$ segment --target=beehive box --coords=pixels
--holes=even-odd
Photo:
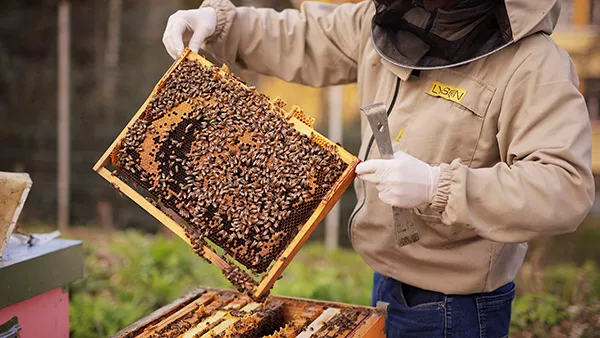
[[[269,297],[268,301],[262,304],[257,303],[245,296],[229,290],[209,289],[198,289],[145,317],[114,335],[113,338],[167,338],[175,337],[186,338],[199,337],[206,338],[210,337],[281,338],[332,337],[345,338],[384,338],[385,310],[369,307],[286,297]]]
[[[360,160],[312,129],[313,121],[297,107],[284,111],[285,102],[279,99],[274,101],[245,84],[225,67],[218,68],[199,55],[186,49],[158,83],[147,100],[94,167],[97,172],[193,247],[198,254],[219,267],[236,288],[258,298],[264,297],[303,244],[353,180],[355,167]]]

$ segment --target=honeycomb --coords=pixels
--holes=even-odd
[[[143,190],[153,204],[160,208],[169,210],[185,221],[181,224],[195,251],[202,256],[202,246],[212,243],[252,273],[254,277],[250,278],[242,269],[234,265],[223,273],[240,290],[250,290],[255,284],[253,279],[266,272],[274,261],[278,258],[338,181],[348,166],[339,156],[337,148],[322,137],[315,134],[307,135],[297,130],[289,119],[293,117],[310,126],[314,120],[304,117],[297,108],[287,115],[283,108],[285,103],[281,101],[271,102],[267,96],[246,85],[232,73],[214,66],[205,66],[198,60],[184,59],[171,71],[151,98],[140,117],[132,124],[111,154],[111,162],[117,170],[113,174],[123,176]]]

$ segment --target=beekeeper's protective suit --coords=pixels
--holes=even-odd
[[[369,126],[363,118],[360,158],[366,161],[357,167],[356,192],[359,200],[349,223],[349,232],[354,248],[376,272],[373,299],[389,303],[386,327],[389,337],[503,337],[508,333],[515,278],[527,250],[526,241],[545,235],[553,235],[575,230],[587,214],[594,198],[594,184],[591,168],[591,131],[586,104],[578,89],[578,78],[569,56],[550,37],[561,10],[557,0],[483,0],[365,1],[355,4],[332,5],[305,1],[300,11],[288,10],[278,13],[270,9],[236,8],[227,0],[205,0],[201,9],[177,12],[170,19],[163,40],[170,54],[176,58],[188,40],[190,48],[197,50],[204,41],[206,51],[222,61],[286,80],[317,87],[358,82],[361,106],[383,101],[387,106],[395,159],[381,160]],[[415,222],[421,241],[399,248],[392,227],[392,204],[410,210],[405,222]]]

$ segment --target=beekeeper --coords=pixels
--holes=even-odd
[[[502,337],[508,335],[512,302],[515,292],[514,279],[524,259],[529,239],[574,231],[586,216],[594,199],[594,183],[591,168],[591,131],[586,104],[578,89],[578,78],[570,57],[550,37],[561,11],[557,0],[380,0],[338,5],[304,2],[300,11],[235,7],[227,0],[205,0],[200,9],[178,11],[170,17],[162,40],[171,57],[177,57],[187,45],[196,52],[201,46],[216,59],[263,74],[316,87],[358,82],[361,106],[381,102],[386,104],[395,154],[394,159],[382,160],[367,122],[363,118],[360,156],[365,162],[356,167],[358,203],[350,219],[349,230],[354,248],[375,271],[373,302],[389,303],[386,330],[389,337]],[[401,247],[395,241],[391,205],[411,210],[405,221],[416,223],[421,239],[416,243]]]

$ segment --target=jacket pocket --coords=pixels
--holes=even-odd
[[[478,236],[471,226],[460,224],[455,224],[451,226],[442,223],[441,214],[427,206],[424,206],[413,209],[413,211],[423,222],[424,226],[419,229],[421,237],[421,245],[428,248],[438,248],[447,246],[457,242]]]
[[[477,308],[480,327],[480,338],[494,338],[507,337],[509,333],[512,304],[515,294],[515,287],[514,283],[511,283],[507,286],[509,290],[499,294],[483,295],[476,298]]]
[[[389,304],[387,308],[386,317],[385,330],[388,337],[443,337],[445,333],[445,301],[428,301],[412,306],[408,306],[402,290],[401,283],[393,279],[384,277],[379,285],[379,292],[378,299]]]
[[[404,151],[430,164],[449,163],[456,159],[461,159],[466,165],[470,165],[475,154],[488,108],[495,92],[495,88],[458,71],[448,70],[437,70],[422,73],[421,77],[410,83],[411,89],[418,93],[414,98],[415,103],[410,116],[403,126],[393,126],[397,129],[404,129],[403,135],[400,142],[396,143],[396,150]]]

